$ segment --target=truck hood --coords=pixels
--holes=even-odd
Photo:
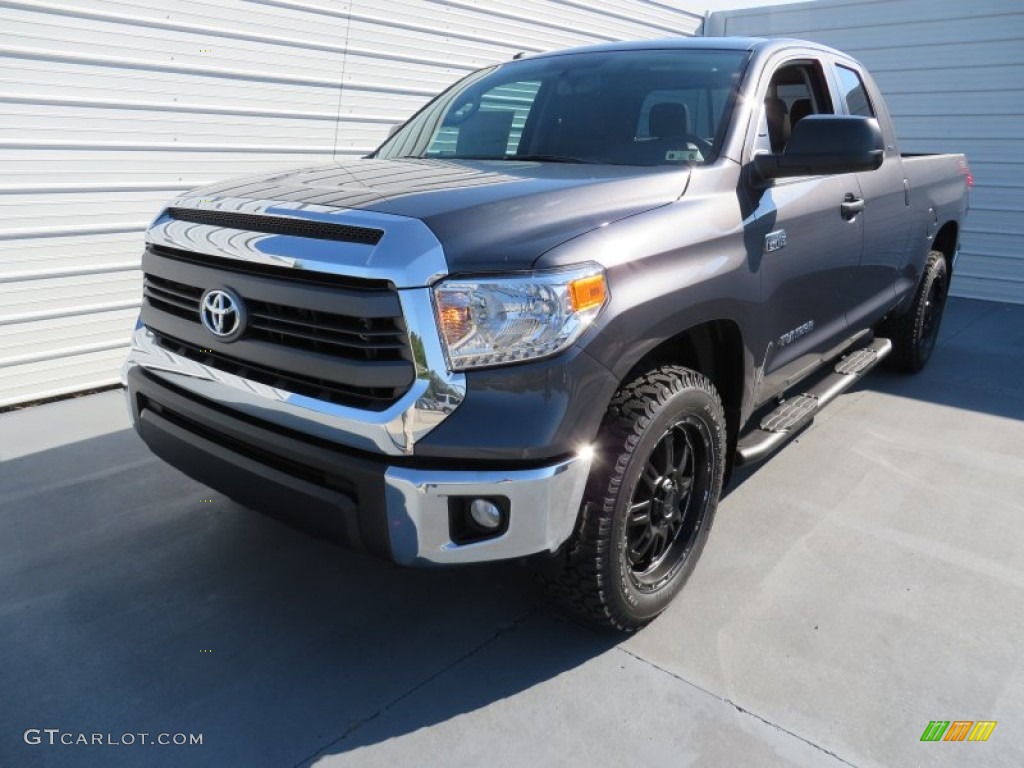
[[[195,190],[192,196],[281,201],[371,211],[419,219],[429,227],[442,244],[450,272],[527,268],[552,247],[605,224],[677,200],[685,189],[690,170],[683,168],[648,167],[509,161],[414,159],[384,160],[364,159],[303,169],[283,174],[273,173]]]

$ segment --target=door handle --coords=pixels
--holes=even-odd
[[[847,193],[841,205],[841,214],[844,219],[849,220],[853,219],[856,215],[865,209],[865,202],[863,198],[856,197],[851,193]]]

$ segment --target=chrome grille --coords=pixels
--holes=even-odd
[[[314,273],[304,273],[300,280],[285,267],[262,268],[255,274],[246,263],[233,270],[230,259],[215,258],[211,264],[202,263],[205,257],[187,252],[180,256],[171,249],[148,249],[143,258],[144,284],[143,322],[156,334],[162,346],[186,357],[239,376],[329,401],[381,409],[398,399],[413,382],[414,369],[397,291],[380,281],[364,281],[345,277],[345,285],[320,284]],[[200,298],[208,288],[229,286],[243,299],[250,317],[245,332],[234,342],[222,342],[206,331],[200,322]]]

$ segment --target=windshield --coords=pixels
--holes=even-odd
[[[750,55],[747,51],[666,49],[580,53],[516,61],[472,73],[429,103],[376,151],[373,156],[386,159],[403,157],[463,159],[528,160],[639,165],[671,165],[704,164],[716,159],[743,66]]]

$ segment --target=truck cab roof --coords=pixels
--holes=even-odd
[[[815,42],[792,38],[775,38],[741,37],[680,37],[610,42],[522,56],[525,60],[595,52],[609,52],[633,50],[653,50],[676,49],[705,50],[744,50],[760,53],[769,53],[794,47],[809,48],[846,58],[845,54],[833,48]]]

